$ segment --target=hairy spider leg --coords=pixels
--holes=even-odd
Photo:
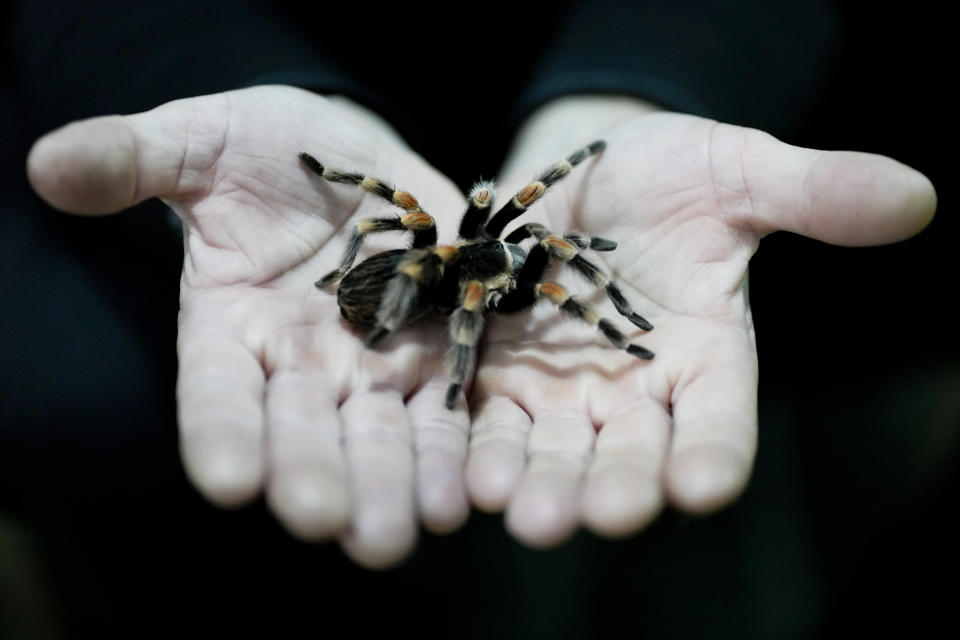
[[[617,246],[615,241],[593,236],[580,232],[571,232],[564,235],[564,239],[574,244],[580,249],[591,249],[599,252],[616,250]],[[547,228],[538,223],[526,223],[512,232],[505,238],[505,242],[517,244],[529,237],[534,237],[538,240],[542,240],[551,233]]]
[[[650,332],[654,327],[650,322],[634,311],[618,286],[594,264],[582,256],[579,250],[575,244],[559,236],[550,234],[544,237],[540,243],[550,256],[563,261],[598,288],[604,289],[607,295],[619,313],[640,328]]]
[[[574,152],[564,160],[548,167],[532,182],[519,191],[512,199],[493,216],[483,229],[482,234],[489,239],[498,239],[506,225],[521,215],[537,200],[543,195],[547,188],[567,176],[573,168],[589,157],[600,152],[605,148],[604,140],[598,140]]]
[[[385,287],[382,298],[375,316],[375,324],[367,339],[367,346],[373,348],[404,325],[414,320],[431,307],[435,292],[443,276],[443,259],[437,251],[430,249],[410,249],[396,267],[394,274]]]
[[[449,409],[453,409],[467,376],[471,370],[476,359],[477,345],[483,332],[486,290],[482,282],[475,280],[462,284],[461,291],[460,306],[450,315],[449,330],[451,346],[447,354],[447,366],[451,382],[445,397],[445,406]]]
[[[573,257],[566,263],[586,278],[598,288],[603,288],[616,309],[623,316],[640,329],[649,331],[654,328],[653,324],[639,314],[634,311],[619,287],[591,262],[578,254]]]
[[[314,173],[331,182],[356,185],[405,211],[405,215],[379,218],[365,218],[360,220],[352,231],[342,258],[337,267],[314,284],[319,288],[325,288],[341,280],[353,264],[360,249],[364,238],[367,234],[389,231],[413,231],[413,248],[420,248],[435,245],[437,240],[436,224],[433,218],[423,211],[415,197],[409,192],[398,190],[379,179],[356,173],[351,173],[325,167],[316,158],[303,151],[299,156],[303,163]]]
[[[468,206],[461,220],[458,234],[461,239],[471,240],[477,238],[481,233],[483,225],[487,222],[492,203],[495,198],[495,189],[493,181],[480,181],[475,184],[468,195]]]
[[[518,243],[531,236],[537,238],[544,249],[550,256],[562,260],[598,288],[603,288],[619,313],[632,322],[635,326],[648,331],[654,328],[650,322],[634,311],[618,286],[593,263],[581,255],[581,251],[588,248],[598,251],[611,251],[617,247],[615,242],[604,238],[592,237],[580,232],[570,233],[561,238],[549,232],[544,226],[537,223],[528,223],[513,231],[504,241],[511,243]]]
[[[566,313],[587,323],[598,327],[607,339],[615,346],[639,358],[649,360],[654,358],[654,353],[639,345],[630,343],[627,337],[622,333],[608,320],[599,316],[596,311],[586,304],[569,295],[564,288],[555,283],[547,282],[536,285],[535,291],[538,298],[545,297]]]
[[[533,289],[535,299],[546,298],[562,311],[573,317],[598,328],[612,345],[639,358],[647,360],[653,359],[655,354],[642,346],[629,342],[628,338],[614,326],[610,320],[602,317],[589,305],[572,296],[559,284],[552,282],[544,282],[536,285]]]
[[[530,307],[541,297],[547,297],[563,311],[589,324],[597,326],[613,345],[643,359],[652,359],[654,354],[643,347],[629,343],[628,339],[608,320],[599,316],[590,306],[570,296],[560,285],[553,283],[540,283],[552,256],[554,242],[547,242],[548,237],[560,239],[556,236],[546,236],[544,240],[534,245],[529,252],[526,259],[517,276],[517,283],[515,289],[504,295],[496,302],[494,310],[499,313],[514,313],[522,311]],[[651,324],[637,314],[633,314],[651,328]],[[633,317],[626,316],[636,324]]]

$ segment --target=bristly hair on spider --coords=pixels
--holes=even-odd
[[[573,168],[605,148],[605,141],[597,140],[544,170],[540,175],[514,195],[509,202],[490,217],[495,191],[493,181],[479,181],[468,194],[466,211],[461,218],[458,241],[452,245],[438,245],[435,222],[411,193],[399,190],[376,178],[326,167],[306,151],[298,156],[310,171],[328,181],[357,186],[403,210],[402,215],[361,219],[353,228],[338,266],[315,283],[321,289],[339,283],[337,298],[342,316],[352,324],[372,327],[366,345],[375,347],[403,326],[434,310],[449,315],[450,348],[447,357],[450,382],[444,404],[452,410],[475,361],[486,314],[510,314],[525,311],[544,298],[570,316],[597,328],[612,345],[642,359],[652,360],[654,353],[632,342],[609,320],[600,316],[590,305],[574,297],[557,283],[541,281],[551,261],[566,263],[596,287],[604,290],[618,312],[642,330],[653,330],[653,325],[634,311],[618,286],[583,254],[586,250],[611,251],[617,247],[614,241],[577,232],[557,235],[536,222],[524,224],[500,240],[504,228],[533,205],[549,187],[567,176]],[[380,252],[353,266],[366,235],[386,231],[411,231],[412,247]]]

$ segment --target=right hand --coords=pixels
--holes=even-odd
[[[297,154],[305,150],[332,167],[373,175],[412,192],[439,223],[440,232],[454,233],[465,199],[449,181],[412,153],[386,124],[362,108],[289,87],[262,87],[176,101],[139,115],[105,117],[73,123],[40,138],[29,155],[28,173],[36,191],[53,206],[68,212],[92,215],[114,213],[148,198],[161,197],[181,218],[185,236],[178,346],[180,362],[177,390],[182,456],[191,482],[210,500],[225,507],[244,504],[265,490],[272,511],[294,535],[313,541],[337,537],[359,564],[378,568],[398,562],[414,547],[419,519],[433,532],[451,532],[464,522],[470,510],[462,477],[469,421],[464,407],[452,412],[443,407],[447,383],[443,365],[446,333],[430,327],[407,328],[375,352],[364,347],[364,334],[342,321],[332,292],[316,290],[313,283],[337,264],[347,230],[361,217],[383,214],[384,204],[355,187],[327,183],[302,166]],[[404,246],[402,238],[391,236],[368,243],[379,249]]]

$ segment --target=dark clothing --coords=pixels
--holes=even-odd
[[[834,17],[828,2],[731,3],[720,0],[602,0],[598,2],[489,2],[464,16],[397,3],[374,8],[345,3],[328,3],[173,0],[169,2],[39,0],[19,3],[13,35],[21,86],[31,108],[30,116],[41,132],[85,116],[142,111],[170,100],[266,82],[292,84],[327,93],[341,93],[363,102],[385,117],[437,168],[463,183],[494,173],[516,126],[535,107],[558,96],[589,92],[639,96],[674,109],[761,128],[777,134],[788,133],[810,102],[834,45]]]

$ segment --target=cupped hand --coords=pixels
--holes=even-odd
[[[555,232],[577,229],[619,242],[617,250],[589,256],[615,277],[636,310],[655,325],[650,333],[636,330],[596,291],[561,268],[549,275],[592,303],[623,330],[633,329],[633,341],[656,353],[650,362],[613,349],[593,327],[559,316],[552,304],[539,304],[529,316],[491,320],[472,392],[474,411],[467,479],[474,503],[488,511],[506,510],[507,526],[517,538],[535,547],[560,543],[582,523],[601,535],[620,536],[635,532],[651,521],[666,504],[692,514],[708,513],[732,501],[746,486],[756,453],[758,363],[747,285],[747,264],[764,235],[783,229],[840,245],[882,244],[906,238],[926,226],[935,208],[935,193],[926,177],[888,158],[860,153],[823,152],[788,146],[761,132],[678,114],[645,112],[602,134],[608,144],[603,154],[579,167],[517,222],[539,221]],[[559,153],[547,130],[541,130],[528,145],[543,139],[550,152],[528,151],[500,192],[507,197]]]
[[[375,352],[364,347],[363,334],[341,320],[334,293],[317,290],[312,283],[336,266],[349,230],[359,217],[383,215],[391,206],[355,187],[327,183],[302,165],[297,153],[307,151],[329,166],[373,175],[413,193],[438,220],[440,230],[454,230],[465,200],[453,185],[409,150],[385,123],[355,105],[287,87],[260,87],[173,102],[143,114],[98,118],[69,125],[38,140],[28,159],[28,172],[36,191],[58,209],[83,214],[112,213],[151,197],[162,197],[182,220],[185,246],[178,344],[180,362],[177,389],[182,455],[190,480],[208,499],[225,506],[244,504],[264,492],[274,513],[293,534],[306,539],[339,538],[352,558],[370,567],[388,566],[404,558],[416,541],[419,518],[431,531],[452,531],[465,521],[469,508],[462,476],[469,421],[464,409],[452,412],[444,408],[443,335],[432,328],[408,328]],[[368,243],[372,248],[394,248],[409,241],[395,234]]]

